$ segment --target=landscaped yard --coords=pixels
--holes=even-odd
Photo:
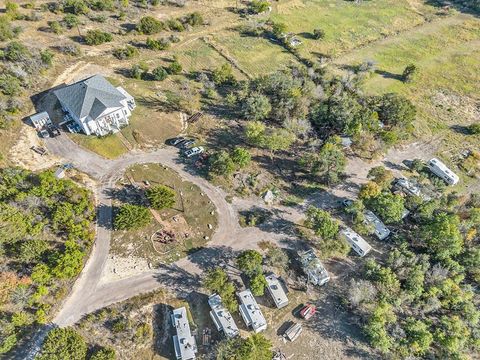
[[[188,251],[205,244],[211,237],[217,225],[215,207],[206,195],[195,185],[185,181],[174,171],[159,164],[147,164],[143,165],[136,165],[126,171],[123,183],[127,183],[131,180],[139,186],[146,187],[145,183],[153,186],[161,184],[174,189],[176,193],[176,202],[172,208],[157,211],[159,218],[152,218],[150,224],[140,230],[120,231],[115,231],[112,236],[112,254],[123,257],[132,256],[145,259],[154,264],[171,262],[185,256]],[[117,205],[127,201],[134,202],[139,192],[135,190],[121,186],[115,201]],[[175,236],[175,241],[167,244],[152,240],[152,235],[159,230],[171,231]]]

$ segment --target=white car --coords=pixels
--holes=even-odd
[[[188,158],[192,157],[193,156],[198,155],[204,152],[204,148],[200,146],[199,147],[195,147],[188,150],[184,152],[184,155]]]

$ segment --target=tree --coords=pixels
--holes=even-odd
[[[66,14],[64,17],[62,22],[64,23],[66,27],[70,29],[80,24],[80,22],[77,16],[73,14]]]
[[[322,29],[321,29],[318,28],[313,30],[313,35],[314,39],[318,39],[316,40],[323,39],[325,36],[325,31]]]
[[[480,134],[480,123],[476,123],[472,124],[468,127],[470,134],[471,134],[475,135]]]
[[[42,255],[49,247],[48,242],[42,239],[31,239],[22,242],[20,246],[18,254],[18,258],[23,262],[27,262],[27,263],[36,261],[40,260]]]
[[[368,173],[367,177],[376,183],[381,187],[384,188],[388,187],[393,180],[394,176],[392,171],[387,169],[383,166],[377,166],[372,168],[371,168]]]
[[[287,25],[283,23],[279,22],[274,22],[272,25],[272,30],[273,34],[277,37],[279,37],[287,31]]]
[[[433,336],[429,330],[428,325],[421,321],[413,318],[408,318],[403,328],[406,336],[405,340],[406,346],[411,353],[415,355],[422,355],[426,353],[429,349],[433,341]]]
[[[105,347],[101,348],[96,351],[91,355],[90,360],[115,360],[115,350],[112,348]]]
[[[377,196],[365,199],[364,201],[367,206],[387,224],[395,223],[401,221],[405,210],[404,203],[404,199],[401,195],[393,194],[389,192],[383,192]]]
[[[111,34],[97,29],[93,30],[88,30],[86,36],[85,34],[84,39],[87,45],[99,45],[113,40],[113,38]]]
[[[375,309],[368,322],[364,328],[364,330],[372,346],[377,349],[385,353],[389,352],[391,347],[393,346],[393,339],[389,335],[386,330],[386,325],[392,323],[396,322],[396,317],[390,304],[383,302],[377,305]]]
[[[393,93],[388,93],[378,98],[378,105],[377,110],[380,121],[387,125],[400,126],[409,129],[416,116],[416,108],[406,97]]]
[[[228,152],[223,150],[215,153],[209,158],[208,162],[209,168],[208,166],[209,175],[226,176],[230,176],[235,170],[235,164]]]
[[[254,250],[245,250],[237,257],[236,262],[239,269],[243,272],[249,277],[252,277],[258,274],[262,273],[262,267],[263,257],[258,251]]]
[[[249,282],[249,286],[251,291],[254,296],[263,296],[265,292],[265,289],[268,285],[265,277],[262,272],[251,277]]]
[[[183,68],[182,67],[180,63],[179,63],[177,59],[174,59],[174,61],[170,63],[167,69],[168,73],[172,75],[177,75],[181,73]]]
[[[239,356],[239,360],[271,360],[273,355],[271,350],[272,346],[271,342],[264,335],[260,334],[253,334],[248,338],[244,341],[238,349]]]
[[[268,10],[270,6],[270,4],[268,1],[264,0],[251,0],[249,4],[249,8],[252,13],[258,14],[264,12]]]
[[[165,80],[168,76],[168,72],[166,71],[164,67],[160,66],[158,67],[156,67],[152,72],[153,79],[157,81],[161,81]]]
[[[115,229],[120,230],[134,230],[139,229],[145,226],[150,223],[151,219],[151,215],[148,209],[142,206],[135,205],[129,204],[125,204],[120,207],[115,215],[114,224]]]
[[[244,103],[243,108],[243,112],[245,117],[249,120],[253,120],[255,121],[262,120],[268,117],[272,108],[270,103],[269,98],[264,95],[257,93],[251,93],[247,98]]]
[[[78,15],[84,15],[88,13],[89,9],[87,5],[84,1],[85,0],[65,0],[63,3],[63,10],[64,12],[73,14]]]
[[[195,26],[202,25],[204,24],[204,20],[202,16],[199,12],[194,12],[192,13],[187,15],[184,19],[185,23],[190,24],[188,25]]]
[[[266,130],[266,126],[262,123],[258,121],[251,121],[253,122],[248,122],[246,126],[244,131],[246,139],[247,142],[251,145],[260,147],[263,144],[264,136]]]
[[[337,221],[331,217],[330,213],[320,209],[313,206],[310,206],[307,210],[307,218],[304,224],[313,230],[317,236],[320,236],[324,239],[328,240],[336,238],[339,231],[339,225]]]
[[[222,298],[222,302],[225,307],[231,312],[238,312],[238,305],[235,293],[236,289],[232,282],[231,283],[224,269],[216,268],[208,271],[206,276],[203,282],[203,286],[212,293],[216,293]]]
[[[150,206],[155,209],[160,210],[166,208],[170,208],[175,205],[175,200],[176,194],[174,190],[166,186],[162,185],[157,185],[147,189],[145,194],[150,203]]]
[[[130,45],[126,45],[126,47],[122,48],[115,49],[112,54],[117,58],[121,60],[133,58],[133,57],[138,56],[139,52],[136,48]]]
[[[288,270],[290,261],[288,256],[286,252],[282,249],[276,246],[269,249],[266,254],[266,265],[279,269],[285,272]]]
[[[56,277],[60,279],[66,279],[71,278],[79,274],[82,268],[83,264],[83,259],[85,254],[80,248],[78,244],[71,240],[67,240],[65,243],[65,249],[63,252],[59,251],[56,252],[52,255],[51,260],[54,264],[51,273]]]
[[[50,30],[54,33],[58,35],[63,33],[63,29],[61,25],[58,21],[49,21],[48,23]]]
[[[170,44],[171,43],[167,40],[169,39],[162,38],[157,40],[149,38],[147,38],[146,43],[146,45],[149,49],[154,50],[165,50],[169,48]]]
[[[442,354],[447,358],[454,356],[457,357],[463,350],[470,336],[470,332],[468,328],[459,316],[454,315],[452,316],[443,316],[440,321],[435,333],[435,339],[441,347]]]
[[[295,142],[296,138],[294,134],[289,131],[285,129],[279,128],[267,128],[266,134],[263,139],[262,147],[266,148],[266,149],[270,150],[270,157],[273,158],[273,154],[277,151],[288,150],[293,143]]]
[[[131,77],[135,79],[146,79],[148,74],[149,69],[147,64],[143,62],[141,62],[141,63],[133,65],[129,72]]]
[[[139,33],[147,35],[149,35],[157,33],[163,30],[164,28],[164,24],[160,21],[151,16],[146,16],[141,18],[139,23],[136,25],[136,29]]]
[[[248,166],[251,162],[251,155],[248,150],[242,147],[236,147],[232,152],[231,157],[233,161],[238,168],[243,168]]]
[[[459,229],[460,223],[459,216],[452,214],[443,213],[436,214],[422,229],[420,233],[420,238],[424,243],[428,250],[435,258],[444,260],[456,255],[460,254],[463,248],[463,239]]]
[[[217,68],[213,71],[213,81],[218,85],[231,84],[235,82],[235,78],[233,74],[233,70],[232,66],[228,63],[226,63],[221,66]]]
[[[53,328],[48,334],[45,340],[40,355],[36,357],[40,360],[83,360],[86,358],[87,350],[87,346],[85,341],[81,335],[72,328]]]
[[[418,69],[414,64],[410,64],[408,65],[407,65],[402,74],[402,78],[403,82],[407,83],[412,82],[414,78],[418,71]]]
[[[328,140],[321,148],[317,154],[307,154],[300,159],[300,164],[308,170],[321,178],[322,182],[329,184],[333,184],[338,182],[341,174],[344,172],[346,164],[346,158],[341,147],[340,140],[336,136]]]

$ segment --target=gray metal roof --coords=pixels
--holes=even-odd
[[[35,121],[40,120],[47,118],[49,118],[49,114],[45,111],[43,111],[30,116],[31,121]]]
[[[54,92],[57,97],[68,109],[68,110],[81,119],[89,115],[93,119],[95,119],[108,108],[117,108],[122,107],[120,101],[125,99],[126,97],[101,75],[94,75],[94,76],[56,90]]]

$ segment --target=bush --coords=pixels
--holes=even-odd
[[[29,58],[31,55],[29,51],[26,46],[25,47],[22,43],[15,41],[11,41],[8,45],[3,51],[4,55],[3,55],[6,60],[13,62],[17,62]]]
[[[49,27],[52,32],[58,35],[59,34],[63,33],[63,29],[61,25],[58,21],[52,21],[48,22]]]
[[[149,35],[157,33],[163,30],[164,28],[164,24],[160,21],[150,16],[146,16],[141,18],[140,22],[137,24],[136,29],[139,32],[146,35]]]
[[[84,38],[87,45],[99,45],[113,40],[113,38],[111,34],[100,30],[89,30]]]
[[[195,12],[186,16],[184,20],[185,22],[192,26],[203,25],[204,21],[203,17],[202,16],[199,12]]]
[[[174,190],[166,186],[162,185],[157,185],[150,188],[146,190],[146,196],[149,201],[152,208],[159,210],[167,208],[171,208],[175,204],[175,200],[176,194]]]
[[[15,37],[14,29],[12,28],[10,20],[8,17],[3,15],[4,16],[0,16],[0,41],[4,41],[9,40]]]
[[[47,65],[49,67],[52,65],[54,56],[54,53],[47,49],[43,49],[45,50],[40,51],[40,58],[43,64]]]
[[[165,80],[168,76],[168,74],[166,70],[161,66],[159,66],[152,71],[152,75],[153,79],[157,81],[161,81]]]
[[[90,0],[89,3],[89,7],[94,10],[99,11],[110,11],[114,10],[114,0]]]
[[[175,31],[181,32],[185,30],[185,28],[182,22],[177,19],[169,19],[168,21],[167,19],[166,25],[170,30]]]
[[[213,154],[208,160],[208,170],[210,176],[214,175],[221,176],[229,176],[234,172],[235,168],[235,164],[228,152],[223,150]]]
[[[476,123],[472,124],[468,127],[470,134],[474,134],[476,135],[480,134],[480,123]]]
[[[270,4],[268,1],[264,0],[252,0],[249,4],[249,10],[253,13],[258,14],[264,12],[268,10],[270,6]]]
[[[114,360],[115,358],[115,350],[112,348],[100,348],[91,355],[90,360]]]
[[[141,228],[145,226],[150,223],[151,219],[151,215],[148,209],[144,207],[130,204],[126,204],[121,206],[115,216],[114,223],[115,229],[120,230],[133,230]]]
[[[263,296],[265,292],[265,289],[268,285],[265,276],[262,274],[257,274],[251,278],[249,283],[250,289],[253,295],[256,296]]]
[[[318,40],[321,39],[323,39],[325,36],[325,31],[321,29],[314,29],[313,33],[313,37]]]
[[[63,5],[63,10],[64,12],[73,14],[78,15],[86,14],[90,11],[86,3],[82,0],[64,0]]]
[[[49,332],[45,340],[40,355],[35,359],[42,360],[62,360],[66,359],[73,360],[83,360],[86,358],[87,350],[87,346],[82,336],[72,328],[55,328]]]
[[[76,15],[72,14],[66,14],[63,19],[63,23],[64,23],[66,27],[70,29],[80,24],[78,17]]]
[[[148,75],[148,71],[149,69],[147,65],[144,63],[142,62],[133,66],[132,67],[129,72],[130,76],[131,77],[137,79],[146,79]]]
[[[168,67],[167,69],[168,73],[172,75],[176,75],[181,73],[183,68],[182,67],[180,63],[179,63],[177,59],[175,59]]]
[[[163,38],[162,39],[154,40],[156,39],[147,38],[146,43],[146,45],[149,49],[154,50],[167,50],[170,45],[169,41],[168,40]]]
[[[418,71],[418,68],[413,64],[409,64],[404,70],[402,74],[402,79],[404,83],[412,82]]]
[[[2,74],[4,75],[0,75],[0,91],[5,95],[13,96],[17,96],[20,94],[21,90],[21,85],[19,79],[9,74]]]
[[[117,58],[121,60],[133,58],[133,57],[138,56],[139,52],[136,48],[130,45],[128,45],[124,48],[120,48],[116,49],[113,51],[113,55]]]
[[[213,80],[217,85],[230,84],[235,82],[235,78],[233,74],[233,70],[231,65],[229,63],[225,63],[220,67],[214,70],[213,73]]]

